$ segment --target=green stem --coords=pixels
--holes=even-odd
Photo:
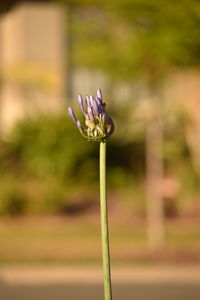
[[[110,263],[109,242],[108,221],[107,203],[106,186],[106,142],[100,142],[100,201],[101,221],[101,225],[102,247],[103,264],[104,284],[104,288],[105,300],[112,300],[112,293],[111,280]]]

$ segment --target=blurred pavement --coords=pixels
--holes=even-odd
[[[33,299],[42,300],[79,300],[98,300],[103,299],[103,292],[101,268],[93,267],[4,267],[0,271],[0,299],[5,300],[35,300]],[[150,267],[144,268],[134,267],[130,268],[126,267],[117,267],[113,268],[113,295],[115,300],[130,300],[134,299],[143,300],[172,300],[183,299],[198,300],[200,293],[200,277],[199,266],[175,267],[163,267]]]

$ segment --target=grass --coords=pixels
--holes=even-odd
[[[0,223],[0,264],[6,264],[81,264],[88,263],[95,264],[101,264],[100,226],[98,216],[91,216],[89,217],[62,218],[54,217],[29,217],[12,219],[6,218],[1,218]],[[147,246],[144,220],[138,222],[119,220],[110,220],[111,254],[113,264],[148,263],[153,261],[166,260],[176,260],[183,256],[183,260],[193,261],[194,259],[200,261],[200,229],[199,224],[193,223],[188,224],[187,222],[182,223],[172,222],[168,223],[167,230],[167,238],[166,249],[160,253],[149,253]]]

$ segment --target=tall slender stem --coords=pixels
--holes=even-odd
[[[100,200],[101,222],[101,226],[102,248],[103,264],[104,284],[104,290],[105,300],[112,300],[112,292],[111,281],[110,262],[109,241],[108,220],[107,200],[106,187],[106,142],[100,142]]]

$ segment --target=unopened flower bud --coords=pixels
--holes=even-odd
[[[83,103],[83,99],[81,95],[79,93],[78,98],[79,105],[84,116],[86,128],[83,128],[79,120],[77,120],[75,116],[71,107],[68,108],[69,113],[71,117],[76,124],[78,128],[83,136],[90,140],[96,141],[100,141],[105,140],[110,136],[111,136],[114,130],[114,124],[111,118],[108,114],[105,109],[106,104],[103,101],[102,94],[100,89],[98,89],[96,99],[92,96],[86,96],[85,104]],[[86,108],[83,107],[86,106]]]

